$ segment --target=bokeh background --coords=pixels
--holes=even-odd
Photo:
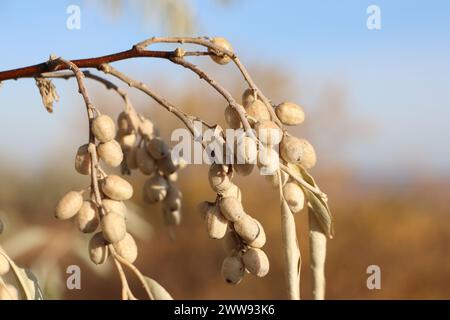
[[[71,59],[95,56],[121,51],[148,37],[170,35],[202,35],[226,37],[267,96],[277,102],[292,100],[304,106],[307,116],[306,123],[291,132],[306,138],[316,146],[319,160],[312,173],[328,196],[336,222],[336,237],[329,242],[327,262],[327,299],[450,299],[450,170],[450,122],[450,41],[450,4],[445,1],[355,1],[158,0],[110,1],[81,0],[77,1],[2,1],[0,5],[0,71],[41,62],[53,53]],[[0,89],[0,216],[7,230],[0,237],[0,243],[19,264],[30,267],[37,275],[48,299],[120,299],[120,282],[112,266],[95,267],[88,261],[87,244],[89,236],[79,234],[69,222],[54,221],[54,204],[65,191],[86,186],[88,181],[74,172],[73,159],[77,147],[87,141],[85,111],[74,81],[55,80],[60,100],[51,116],[43,108],[34,80],[5,81]],[[268,235],[266,249],[271,262],[271,273],[263,280],[248,276],[236,287],[225,284],[220,275],[220,267],[224,254],[221,243],[208,238],[195,206],[201,201],[213,199],[214,195],[207,184],[207,166],[190,166],[182,171],[179,184],[184,193],[183,224],[176,229],[176,240],[172,242],[162,222],[160,207],[143,205],[138,193],[128,205],[133,212],[129,224],[141,250],[136,265],[147,275],[156,279],[178,299],[285,299],[280,233],[279,204],[276,192],[257,174],[236,180],[242,190],[245,208],[262,222]],[[145,82],[183,109],[222,125],[225,102],[195,76],[165,60],[137,59],[115,63],[116,67]],[[141,93],[129,90],[137,109],[155,121],[166,139],[181,124]],[[195,58],[195,62],[209,71],[238,98],[246,87],[234,67],[219,67],[206,58]],[[306,214],[296,216],[303,259],[302,276],[302,298],[311,298]],[[96,105],[104,112],[116,116],[123,107],[119,98],[96,83],[89,82],[89,88]],[[67,265],[81,265],[83,289],[69,291],[65,287]],[[382,290],[368,290],[366,268],[374,264],[381,267]],[[373,3],[381,8],[381,30],[368,30],[366,9]],[[78,5],[81,10],[81,30],[68,30],[66,25],[68,5]],[[138,191],[145,177],[136,173],[130,178]]]

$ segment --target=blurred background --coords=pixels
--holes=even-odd
[[[311,172],[328,196],[336,222],[336,238],[329,241],[327,261],[327,299],[450,299],[450,267],[449,260],[450,228],[450,151],[448,144],[450,133],[450,92],[447,87],[450,80],[450,3],[443,1],[355,1],[157,0],[111,1],[82,0],[78,1],[2,1],[0,5],[0,71],[42,62],[52,53],[71,59],[98,56],[128,49],[133,44],[152,36],[179,35],[223,36],[229,40],[263,92],[275,102],[290,100],[301,104],[306,112],[306,123],[290,132],[312,141],[318,154],[318,165]],[[31,267],[38,277],[48,299],[120,299],[120,281],[112,265],[93,266],[88,259],[87,244],[89,236],[80,234],[71,223],[53,219],[54,204],[66,191],[85,187],[89,182],[73,170],[73,160],[77,147],[88,140],[85,110],[74,81],[55,80],[60,99],[53,114],[47,114],[33,80],[5,81],[0,88],[0,219],[5,223],[5,232],[0,237],[0,243],[20,265]],[[207,181],[207,166],[192,165],[181,171],[179,184],[184,194],[183,224],[176,229],[176,240],[172,242],[162,221],[160,206],[143,205],[138,192],[128,205],[134,213],[128,222],[140,249],[137,265],[143,273],[157,280],[177,299],[285,299],[280,232],[279,200],[276,192],[257,174],[235,180],[243,191],[245,209],[263,223],[268,237],[266,248],[271,264],[271,272],[263,280],[248,276],[236,287],[225,284],[220,275],[220,266],[225,255],[220,241],[209,240],[196,208],[200,201],[215,199]],[[166,61],[151,59],[136,59],[113,64],[118,68],[147,83],[169,100],[188,112],[223,125],[224,100],[189,72]],[[172,130],[181,127],[181,123],[139,92],[129,90],[136,108],[154,121],[168,142]],[[238,98],[246,87],[233,66],[219,67],[206,58],[191,59],[210,72]],[[296,216],[303,260],[302,273],[302,298],[311,298],[307,219],[305,212]],[[116,117],[124,106],[118,97],[98,84],[89,82],[88,86],[95,104],[101,111]],[[73,264],[80,265],[82,272],[82,290],[66,290],[66,267]],[[381,290],[369,290],[366,285],[368,265],[378,265],[381,269]],[[381,30],[369,30],[366,25],[368,6],[373,4],[381,9]],[[69,30],[65,24],[70,15],[66,10],[71,4],[80,7],[80,29]],[[135,172],[130,178],[137,191],[145,177]]]

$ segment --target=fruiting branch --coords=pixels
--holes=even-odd
[[[89,97],[85,86],[83,81],[84,75],[77,65],[70,61],[65,60],[61,58],[57,58],[59,59],[50,60],[49,65],[55,64],[57,65],[62,64],[64,65],[73,72],[78,84],[79,92],[82,96],[85,103],[86,108],[88,116],[89,128],[89,140],[88,151],[90,155],[91,159],[91,187],[94,192],[96,202],[100,209],[100,211],[104,216],[104,213],[101,207],[101,198],[98,183],[98,160],[97,151],[95,145],[95,137],[92,130],[92,124],[94,119],[95,113],[95,108],[91,102]]]
[[[304,119],[304,110],[294,103],[286,102],[275,106],[259,89],[232,49],[231,44],[223,38],[190,38],[186,37],[158,38],[154,37],[138,43],[129,50],[101,57],[68,61],[61,58],[52,58],[47,62],[32,66],[0,72],[0,81],[27,77],[44,78],[39,86],[47,108],[51,111],[51,103],[56,95],[47,94],[53,86],[48,78],[76,78],[79,92],[83,97],[89,120],[89,143],[80,147],[76,157],[75,168],[80,174],[91,175],[90,200],[83,200],[82,191],[73,191],[64,196],[57,205],[56,216],[61,219],[83,216],[77,220],[80,232],[95,232],[100,222],[101,230],[92,237],[89,246],[91,260],[97,264],[104,263],[109,255],[113,257],[122,285],[122,299],[136,299],[129,286],[122,265],[128,268],[136,275],[150,298],[171,298],[163,288],[144,276],[133,264],[137,256],[137,249],[134,239],[126,230],[124,201],[133,197],[133,187],[118,175],[107,175],[100,166],[99,159],[113,167],[122,166],[122,173],[130,173],[132,169],[138,169],[145,175],[149,176],[143,187],[144,202],[153,203],[163,201],[163,213],[166,224],[172,226],[180,224],[181,193],[173,184],[176,172],[182,165],[173,161],[169,148],[161,138],[155,135],[152,122],[135,111],[126,92],[104,77],[80,69],[95,68],[146,94],[183,123],[196,139],[199,133],[195,125],[197,121],[207,128],[214,129],[220,141],[225,142],[224,132],[220,126],[207,123],[198,117],[190,115],[168,101],[144,83],[135,80],[111,66],[110,62],[141,57],[166,59],[193,72],[208,84],[228,102],[225,117],[229,126],[234,129],[244,128],[246,135],[244,143],[245,153],[253,147],[265,155],[257,161],[258,167],[269,175],[280,193],[282,236],[289,299],[300,299],[300,268],[301,258],[296,232],[294,214],[302,210],[306,201],[314,215],[310,227],[314,284],[314,297],[320,299],[324,297],[324,271],[326,236],[332,237],[332,218],[327,205],[327,198],[305,169],[311,168],[316,162],[315,150],[310,143],[289,134],[284,126],[301,124]],[[225,239],[228,255],[222,265],[222,273],[226,281],[235,284],[241,281],[246,270],[259,277],[265,276],[269,270],[269,261],[262,248],[266,241],[265,232],[260,222],[244,211],[241,201],[241,190],[230,181],[235,173],[249,175],[255,165],[247,157],[244,164],[224,165],[216,162],[210,167],[209,176],[210,185],[217,195],[215,202],[204,202],[201,210],[206,222],[209,236],[215,239]],[[249,87],[243,94],[243,101],[240,105],[226,88],[198,66],[185,59],[190,56],[202,56],[209,55],[218,64],[234,63]],[[99,82],[118,93],[125,103],[125,111],[119,115],[117,133],[113,119],[101,114],[91,103],[83,80],[85,77]],[[208,51],[184,51],[181,47],[171,51],[153,51],[146,48],[155,43],[192,44],[201,46]],[[274,151],[274,146],[280,144],[280,155]],[[202,148],[207,149],[207,141],[201,140]],[[277,134],[269,137],[269,132]],[[70,69],[71,73],[61,71]]]
[[[137,88],[150,96],[162,106],[179,118],[187,127],[194,134],[193,120],[200,121],[209,128],[213,127],[197,117],[190,116],[172,105],[149,89],[147,85],[143,83],[134,81],[129,77],[110,66],[108,63],[123,60],[142,57],[167,59],[190,69],[206,81],[222,95],[238,113],[246,131],[252,138],[256,138],[251,131],[243,109],[225,89],[204,72],[194,65],[182,58],[188,56],[195,56],[210,55],[217,53],[228,56],[232,59],[255,94],[262,99],[268,110],[271,115],[272,120],[280,126],[283,126],[273,110],[273,106],[258,88],[245,68],[240,62],[238,58],[233,52],[215,44],[207,37],[192,38],[186,37],[159,38],[153,37],[135,45],[129,50],[101,57],[73,60],[70,62],[79,68],[95,68],[107,73],[109,73],[122,80],[130,86]],[[36,77],[49,72],[58,71],[69,69],[69,66],[61,61],[60,63],[53,63],[45,62],[37,65],[0,72],[0,81],[7,80],[31,77]],[[188,52],[180,52],[180,50],[166,51],[153,51],[144,49],[154,43],[178,43],[182,44],[187,43],[200,45],[210,50],[209,52],[202,52],[198,51]],[[313,187],[298,175],[294,175],[294,172],[280,162],[281,169],[290,175],[310,191],[322,198],[327,196],[316,187]]]

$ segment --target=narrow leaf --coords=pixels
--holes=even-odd
[[[297,238],[295,221],[287,203],[284,199],[281,199],[281,213],[282,235],[283,248],[285,263],[287,267],[286,271],[286,278],[288,287],[289,299],[294,300],[300,300],[300,279],[301,257]]]
[[[303,188],[306,196],[310,205],[312,210],[316,216],[317,220],[323,231],[330,239],[334,237],[334,224],[332,215],[326,200],[318,196],[305,188]],[[314,187],[318,187],[314,179],[305,169],[300,166],[296,166],[297,170],[301,175],[305,181]]]
[[[323,300],[325,297],[325,270],[326,250],[326,246],[327,240],[326,235],[323,231],[318,221],[316,214],[312,210],[308,204],[309,227],[310,253],[310,263],[313,279],[313,296],[314,300]]]

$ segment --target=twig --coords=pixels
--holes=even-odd
[[[200,45],[216,52],[222,53],[229,56],[229,57],[234,58],[235,54],[231,51],[225,49],[213,43],[210,38],[206,37],[153,37],[148,39],[147,39],[138,43],[133,47],[139,52],[146,52],[145,48],[146,48],[152,44],[157,43],[175,43],[184,44],[186,43]]]
[[[114,262],[118,272],[121,281],[122,287],[122,300],[137,300],[130,289],[129,285],[122,267],[117,259],[114,256]]]
[[[118,93],[124,101],[126,105],[131,104],[127,93],[115,84],[107,79],[98,75],[92,73],[88,70],[83,71],[84,76],[91,79],[103,84],[108,90],[112,90]],[[58,78],[67,80],[76,76],[72,73],[58,72],[48,72],[50,73],[45,73],[40,76],[46,78]]]
[[[233,60],[235,64],[240,71],[243,77],[246,81],[251,89],[255,92],[256,92],[258,96],[263,102],[266,106],[271,116],[271,118],[280,128],[284,128],[281,122],[278,118],[275,112],[274,112],[272,103],[270,101],[262,92],[257,86],[246,69],[240,61],[238,57],[236,55],[233,59]]]
[[[121,88],[111,81],[107,79],[96,74],[91,73],[88,69],[87,71],[83,71],[84,76],[100,83],[104,85],[108,90],[112,90],[116,92],[123,100],[125,104],[125,110],[134,114],[135,118],[141,120],[133,106],[127,92]],[[75,76],[73,73],[55,72],[50,73],[46,73],[40,76],[44,78],[63,79],[67,80]],[[103,170],[98,166],[98,170],[103,174]],[[139,128],[133,128],[136,130]],[[131,124],[134,125],[134,123]]]
[[[121,263],[131,270],[136,276],[139,280],[144,288],[147,294],[151,300],[155,300],[155,299],[142,274],[134,265],[123,258],[118,254],[116,252],[113,246],[111,245],[108,246],[115,259],[116,259]]]
[[[263,94],[261,90],[257,87],[255,83],[246,69],[242,64],[237,56],[234,52],[227,50],[222,47],[216,45],[212,42],[210,38],[206,37],[198,37],[194,38],[186,37],[177,37],[161,38],[153,37],[137,44],[135,47],[140,51],[144,49],[152,44],[157,43],[177,43],[182,44],[187,43],[199,45],[207,48],[215,52],[221,53],[230,57],[234,62],[237,67],[241,73],[244,79],[252,90],[258,95],[266,106],[270,114],[273,121],[281,128],[283,127],[281,122],[279,120],[274,111],[271,102]]]
[[[182,58],[172,58],[171,61],[184,67],[192,71],[197,74],[200,78],[204,80],[209,84],[219,93],[226,99],[229,104],[238,114],[242,122],[247,133],[248,133],[252,130],[250,125],[246,119],[246,113],[244,108],[240,105],[239,105],[228,91],[210,76],[203,71],[198,67]]]
[[[111,74],[125,83],[129,86],[140,90],[148,95],[162,106],[168,111],[172,113],[180,119],[191,132],[193,135],[195,132],[194,121],[199,121],[204,125],[211,128],[212,126],[208,124],[204,121],[199,118],[189,115],[179,109],[157,94],[153,91],[145,84],[141,82],[136,81],[109,65],[105,64],[99,66],[99,70],[100,70],[107,74]]]

